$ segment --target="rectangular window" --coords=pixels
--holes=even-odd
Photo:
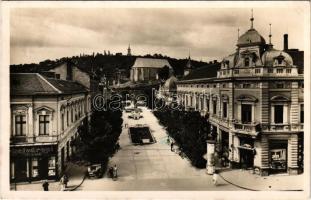
[[[271,68],[269,68],[268,71],[268,73],[273,73],[273,69]]]
[[[239,74],[239,70],[234,70],[234,74]]]
[[[213,114],[216,114],[217,112],[217,101],[215,100],[213,100]]]
[[[286,69],[286,73],[291,73],[291,69]]]
[[[304,104],[300,104],[300,123],[304,123]]]
[[[274,108],[274,123],[283,123],[283,110],[284,112],[283,108],[283,105],[275,105]]]
[[[249,67],[250,61],[249,63],[249,58],[245,58],[245,67]]]
[[[67,116],[66,114],[67,122],[67,128],[69,125],[69,111],[67,109]]]
[[[19,115],[15,116],[15,127],[16,135],[19,136],[25,136],[26,134],[26,115]]]
[[[277,83],[276,86],[276,88],[280,89],[284,88],[284,84],[282,83]]]
[[[206,107],[207,105],[206,109],[209,113],[209,99],[206,99]]]
[[[65,125],[64,120],[64,113],[62,113],[61,116],[61,130],[64,131],[64,123]]]
[[[49,115],[39,115],[39,135],[48,135],[49,133]]]
[[[242,122],[243,124],[247,124],[252,122],[252,105],[248,104],[242,104],[242,108],[241,106],[242,112],[241,110],[242,116]]]
[[[227,102],[223,102],[223,118],[227,118]]]
[[[283,73],[283,69],[277,69],[277,73]]]
[[[72,124],[74,120],[73,117],[73,107],[71,110],[71,122]]]
[[[261,71],[261,69],[255,69],[255,73],[260,73]]]

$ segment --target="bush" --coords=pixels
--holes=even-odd
[[[169,135],[171,136],[190,160],[193,166],[200,168],[206,168],[206,161],[203,157],[206,153],[206,144],[207,136],[209,133],[210,128],[206,118],[201,116],[199,112],[190,112],[175,110],[170,110],[169,107],[158,111],[154,111],[155,116],[159,119],[160,123],[166,127]]]

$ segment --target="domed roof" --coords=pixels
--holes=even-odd
[[[280,58],[284,60],[287,66],[293,65],[293,60],[291,56],[287,53],[283,51],[274,49],[270,49],[263,53],[262,57],[262,61],[264,66],[269,66],[269,67],[273,66],[274,60],[278,58]]]
[[[254,28],[250,29],[245,33],[238,38],[238,41],[237,46],[246,46],[252,44],[266,44],[265,40]]]

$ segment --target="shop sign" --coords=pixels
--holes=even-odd
[[[12,147],[10,148],[10,152],[11,156],[18,157],[27,157],[42,156],[46,156],[53,155],[57,153],[57,149],[56,145],[45,145],[43,146],[35,146],[27,147],[29,146],[17,147]]]

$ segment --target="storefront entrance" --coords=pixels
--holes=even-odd
[[[23,181],[27,180],[28,173],[27,170],[27,159],[25,158],[20,159],[16,160],[14,167],[13,171],[12,169],[11,172],[11,177],[15,178],[16,181]]]
[[[254,164],[254,139],[253,139],[249,137],[241,137],[240,140],[239,153],[240,151],[240,164],[241,168],[246,169],[253,168]]]

